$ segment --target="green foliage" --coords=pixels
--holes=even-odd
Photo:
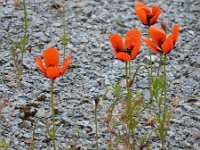
[[[68,146],[72,146],[69,148],[65,148],[65,150],[76,150],[77,149],[76,146],[78,145],[77,141],[78,143],[78,139],[75,140],[75,135],[78,134],[78,138],[80,138],[80,134],[79,129],[80,131],[79,126],[76,125],[69,138],[66,143]],[[73,144],[72,142],[73,140]]]
[[[67,46],[69,39],[68,35],[65,31],[60,38],[61,42],[61,44]]]
[[[157,97],[158,97],[161,91],[162,89],[163,91],[163,83],[164,85],[163,79],[163,75],[159,75],[157,76],[153,76],[152,79],[151,90],[152,94],[151,92],[152,96]]]
[[[0,148],[4,148],[4,150],[7,150],[8,146],[8,144],[4,141],[0,141]]]

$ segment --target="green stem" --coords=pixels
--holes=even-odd
[[[63,24],[64,36],[66,36],[66,32],[65,23],[65,9],[63,5]],[[63,48],[64,54],[64,61],[65,59],[66,51],[65,53],[66,49],[65,51],[66,46],[64,42]]]
[[[96,150],[98,150],[98,129],[97,116],[97,104],[95,102],[95,121],[96,135]]]
[[[160,60],[157,72],[157,77],[159,75],[161,64],[162,66],[162,55],[160,55]]]
[[[166,56],[167,56],[165,53],[164,58],[164,106],[166,106],[166,90],[167,86],[166,83],[167,85],[166,77],[167,79],[166,68]]]
[[[125,64],[125,71],[126,81],[127,95],[127,106],[129,103],[129,88],[128,84],[129,80],[129,72],[128,74],[129,70],[128,65],[129,65],[127,61]]]
[[[54,103],[54,96],[53,91],[54,93],[53,89],[54,91],[54,81],[52,78],[51,83],[51,111],[53,120],[52,124],[53,122],[53,133],[54,133],[52,137],[54,150],[56,150],[55,135],[55,118]]]
[[[167,92],[166,94],[167,90],[167,84],[166,77],[167,79],[166,70],[166,56],[167,56],[165,53],[164,58],[164,88],[163,86],[164,90],[164,108],[163,113],[162,117],[163,115],[161,127],[162,133],[161,141],[162,143],[162,150],[166,149],[164,148],[165,140],[165,132],[164,134],[165,130],[164,132],[165,128],[166,119],[166,115],[167,111],[166,113],[167,106],[166,101],[167,101],[166,96]]]
[[[25,32],[24,36],[27,37],[27,32],[28,24],[28,20],[26,8],[26,4],[25,0],[23,0],[23,4],[24,14],[24,28]]]
[[[143,67],[147,70],[148,74],[148,85],[150,89],[150,72],[148,66],[144,64],[140,64],[136,69],[135,74],[134,72],[134,76],[133,74],[131,81],[132,79],[132,83],[134,81],[135,77],[140,69],[142,67]],[[129,86],[130,86],[130,85],[129,84]]]
[[[150,48],[149,51],[150,63],[149,61],[150,65],[150,74],[152,78],[152,69],[153,71],[152,66],[152,53]],[[150,38],[149,31],[148,33],[148,38]],[[149,30],[150,26],[148,26],[148,28]]]
[[[22,52],[21,57],[21,63],[19,73],[19,77],[22,73],[23,67],[23,61],[24,53],[26,48],[27,38],[27,34],[28,24],[28,20],[26,8],[26,2],[27,1],[23,0],[23,4],[24,14],[24,35],[21,42],[22,42],[22,45],[21,54]]]
[[[135,139],[134,130],[131,126],[133,121],[132,117],[131,104],[131,90],[129,85],[129,81],[131,69],[130,66],[130,62],[126,62],[125,67],[126,80],[127,96],[127,116],[129,120],[127,121],[129,122],[128,125],[128,136],[129,138],[132,133],[132,145],[131,142],[129,142],[130,146],[130,148],[131,146],[133,150],[135,149]]]
[[[150,62],[150,69],[151,67],[150,72],[151,78],[152,76],[152,69],[153,71],[152,66],[152,54],[151,50],[149,50]]]

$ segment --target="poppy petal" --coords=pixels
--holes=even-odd
[[[141,7],[145,6],[142,2],[136,1],[135,4],[135,8]]]
[[[70,64],[71,60],[71,56],[69,55],[68,55],[65,60],[63,65],[61,75],[64,75],[65,72],[68,68]]]
[[[162,45],[162,49],[165,54],[169,54],[173,48],[174,47],[173,42],[173,37],[171,36],[170,35]]]
[[[46,77],[46,72],[44,66],[42,62],[42,60],[40,56],[39,56],[37,57],[36,58],[36,62],[37,66]]]
[[[151,12],[150,8],[142,3],[143,2],[136,1],[135,4],[135,9],[141,8],[145,10],[146,14],[150,14]]]
[[[61,68],[58,66],[52,66],[54,67],[49,67],[46,69],[46,73],[47,77],[54,80],[55,79],[61,75]]]
[[[143,42],[139,41],[138,42],[134,47],[132,50],[131,56],[132,54],[132,59],[135,59],[140,49],[142,43]]]
[[[132,50],[133,45],[134,45],[139,42],[141,38],[141,33],[137,30],[139,29],[133,29],[129,30],[126,34],[125,39],[125,48],[131,48]]]
[[[165,31],[155,26],[150,26],[149,31],[150,36],[156,44],[160,47],[161,45],[160,44],[164,42],[166,39],[166,35]]]
[[[171,34],[173,38],[173,40],[174,46],[178,38],[179,34],[179,26],[180,28],[179,24],[175,24],[172,29],[172,34]]]
[[[123,40],[121,36],[117,34],[113,34],[109,36],[109,38],[113,48],[114,48],[115,51],[121,50],[121,52],[124,48],[123,44]]]
[[[115,52],[115,56],[120,60],[124,62],[127,62],[131,60],[131,56],[127,53],[123,52],[117,52],[119,53]]]
[[[58,66],[59,64],[59,53],[57,49],[58,48],[49,48],[45,50],[43,54],[44,60],[44,64],[45,62],[46,67]]]
[[[152,9],[152,16],[154,16],[150,19],[150,23],[151,25],[155,23],[157,20],[159,16],[162,12],[159,8],[158,6],[153,6]]]
[[[150,49],[156,53],[161,54],[162,54],[162,50],[161,52],[150,39],[146,38],[145,37],[144,41]]]
[[[140,8],[136,8],[136,13],[141,22],[145,25],[147,25],[148,21],[147,23],[147,14],[145,10],[141,7]]]

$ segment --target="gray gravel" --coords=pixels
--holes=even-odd
[[[119,33],[123,35],[131,28],[137,27],[143,34],[143,38],[147,32],[146,27],[142,25],[135,14],[134,7],[134,2],[130,0],[60,0],[59,2],[65,5],[66,11],[66,27],[70,37],[67,52],[71,51],[73,59],[72,66],[67,72],[63,78],[56,79],[55,84],[58,113],[56,117],[59,121],[60,127],[58,131],[56,139],[59,147],[63,149],[70,145],[74,144],[81,149],[95,149],[95,130],[93,117],[94,99],[102,94],[107,86],[111,85],[117,82],[124,86],[124,64],[116,59],[113,55],[113,51],[107,35],[114,33]],[[17,10],[13,5],[12,0],[6,2],[0,3],[0,72],[1,76],[0,81],[0,91],[1,99],[9,99],[10,105],[3,110],[0,122],[0,140],[6,140],[9,144],[9,150],[24,150],[28,149],[33,125],[30,121],[22,120],[23,113],[20,111],[20,107],[33,102],[37,104],[39,108],[31,108],[38,110],[37,117],[41,117],[37,125],[35,138],[36,140],[36,149],[51,149],[51,143],[45,143],[46,136],[45,123],[45,118],[50,117],[49,110],[50,87],[49,82],[36,67],[35,57],[42,54],[43,49],[50,46],[57,46],[60,50],[60,55],[62,56],[60,37],[63,31],[62,26],[62,14],[60,9],[52,8],[53,0],[46,1],[36,0],[27,5],[27,10],[29,21],[28,42],[33,51],[25,53],[23,77],[21,84],[17,86],[13,63],[10,53],[10,49],[14,42],[19,41],[23,33],[23,10],[21,5]],[[179,100],[175,115],[171,121],[168,134],[167,142],[169,150],[180,150],[185,149],[200,150],[200,144],[200,59],[200,0],[160,0],[159,5],[165,12],[159,19],[164,19],[167,23],[169,31],[174,23],[179,23],[181,27],[180,31],[180,35],[175,49],[169,54],[167,62],[168,88],[168,102],[175,98]],[[99,115],[99,135],[100,149],[106,149],[108,137],[106,126],[101,117],[110,101],[107,99],[101,103]],[[145,73],[141,71],[134,86],[145,95],[148,96],[147,90],[147,79]],[[138,64],[144,62],[148,53],[148,49],[144,43],[137,58],[132,63],[133,71]],[[160,143],[155,141],[152,145],[152,149],[159,149]],[[73,138],[73,142],[69,142],[71,135],[77,127],[77,131]],[[46,99],[39,101],[40,95],[45,95]],[[155,4],[152,0],[148,5]],[[33,116],[31,119],[37,119]]]

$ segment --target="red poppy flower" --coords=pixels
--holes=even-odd
[[[152,39],[151,41],[149,38],[145,38],[144,40],[147,45],[151,48],[151,50],[159,54],[167,54],[171,52],[171,51],[174,47],[178,37],[179,33],[179,24],[175,24],[172,29],[172,34],[167,37],[165,32],[164,30],[154,26],[150,26],[149,31],[150,36]]]
[[[59,53],[57,49],[58,48],[49,48],[45,50],[43,54],[44,61],[45,67],[43,64],[42,59],[39,55],[36,59],[36,62],[38,67],[44,75],[45,76],[48,78],[53,79],[53,80],[62,75],[63,75],[69,66],[71,60],[71,56],[69,54],[66,58],[64,62],[63,66],[59,66]]]
[[[121,36],[117,34],[113,34],[109,36],[109,38],[113,48],[114,48],[114,53],[116,57],[120,60],[124,62],[127,62],[131,60],[135,59],[141,46],[141,33],[136,29],[132,29],[127,32],[125,37],[125,41],[123,43],[123,40]]]
[[[160,10],[159,7],[157,5],[153,6],[152,9],[149,7],[138,1],[135,2],[135,7],[136,13],[138,17],[144,25],[149,25],[149,26],[154,24],[157,20],[159,16],[162,12],[161,8]]]

